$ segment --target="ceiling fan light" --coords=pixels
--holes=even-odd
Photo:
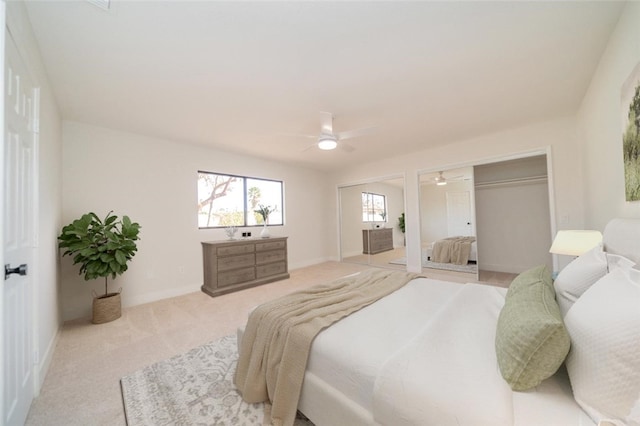
[[[447,184],[446,180],[437,180],[436,183],[436,185],[441,186],[443,186]]]
[[[318,148],[324,150],[332,150],[336,148],[337,146],[337,142],[335,138],[328,136],[323,136],[318,139]]]

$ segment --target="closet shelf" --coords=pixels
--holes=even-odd
[[[532,184],[539,183],[547,181],[547,175],[541,175],[539,176],[533,176],[522,178],[507,179],[501,180],[492,181],[476,183],[474,188],[484,188],[500,186],[506,186],[528,184]]]

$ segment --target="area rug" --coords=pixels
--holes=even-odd
[[[426,259],[426,254],[423,252],[422,265],[425,268],[429,268],[469,273],[477,273],[478,267],[476,263],[469,263],[466,265],[458,265],[447,263],[440,263],[432,262]],[[390,265],[391,264],[407,265],[407,260],[405,256],[400,258],[389,261]]]
[[[244,402],[234,386],[233,381],[238,355],[235,335],[230,335],[193,349],[184,354],[151,365],[121,379],[121,387],[126,418],[128,426],[151,425],[155,426],[166,425],[236,425],[240,426],[269,424],[265,421],[265,414],[271,407],[267,404],[249,404]],[[314,426],[309,420],[298,414],[295,426]]]

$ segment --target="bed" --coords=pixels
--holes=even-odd
[[[471,248],[469,253],[468,260],[470,262],[477,262],[478,257],[477,256],[477,241],[473,241],[471,244]],[[432,254],[434,249],[434,245],[438,242],[434,241],[429,244],[424,248],[426,256],[426,260],[431,260]]]
[[[502,373],[497,342],[507,307],[523,292],[508,294],[510,290],[478,284],[460,284],[421,277],[412,280],[401,288],[321,331],[312,342],[297,408],[316,425],[523,425],[639,425],[640,421],[640,312],[640,272],[630,269],[640,258],[640,220],[617,219],[610,222],[604,232],[604,247],[575,260],[557,277],[552,297],[564,300],[554,308],[561,314],[571,339],[572,348],[556,372],[525,391],[514,391]],[[606,317],[599,319],[592,313],[605,310],[593,307],[605,297],[616,306],[616,313],[627,310],[624,338],[614,339],[621,319],[613,319],[617,327],[612,328]],[[624,353],[621,359],[610,360],[611,353]],[[241,327],[238,331],[240,342],[244,331]],[[604,343],[599,339],[604,334],[608,335]],[[608,371],[608,363],[618,363]]]

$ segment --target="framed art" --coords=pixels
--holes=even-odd
[[[636,201],[640,200],[640,93],[640,62],[634,69],[629,77],[623,85],[621,94],[622,116],[622,135],[625,181],[625,191],[626,201]]]

